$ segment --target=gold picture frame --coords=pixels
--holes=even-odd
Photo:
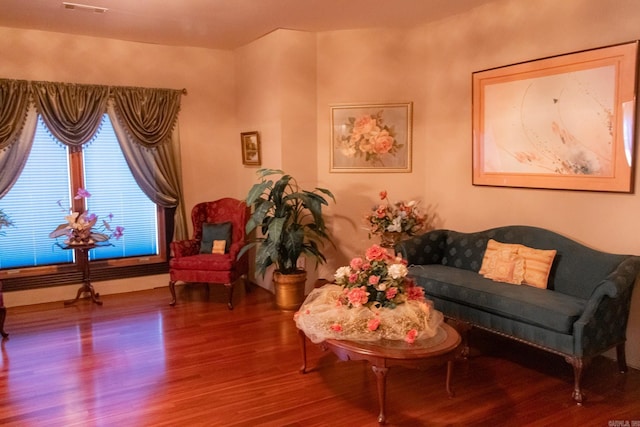
[[[412,130],[412,102],[396,103],[340,104],[330,106],[331,122],[330,172],[411,172]]]
[[[634,155],[634,141],[637,56],[638,41],[547,58],[473,73],[473,185],[619,192],[631,192]]]
[[[241,135],[242,159],[243,165],[256,166],[261,166],[261,151],[260,134],[256,131],[251,132],[242,132]]]

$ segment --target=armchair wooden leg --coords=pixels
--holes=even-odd
[[[172,297],[172,299],[170,303],[171,306],[175,306],[177,300],[176,296],[175,285],[175,281],[170,281],[169,283],[169,287]]]
[[[225,283],[225,285],[228,289],[229,297],[228,304],[228,308],[229,310],[233,310],[233,294],[234,286],[233,282],[229,283]]]

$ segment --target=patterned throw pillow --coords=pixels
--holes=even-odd
[[[491,239],[488,243],[481,268],[479,272],[485,277],[497,281],[519,285],[523,283],[525,271],[525,260],[517,254],[518,245],[508,244],[504,244]]]
[[[525,284],[546,290],[551,269],[557,250],[543,250],[531,248],[520,244],[506,244],[490,239],[488,243],[479,273],[490,279],[511,284]]]
[[[524,258],[525,262],[524,284],[530,285],[542,289],[546,289],[548,284],[548,279],[557,250],[543,250],[530,248],[522,245],[518,250],[518,254]]]

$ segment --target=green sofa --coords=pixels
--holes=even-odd
[[[434,304],[446,317],[511,338],[565,357],[574,369],[574,388],[572,396],[578,404],[582,403],[581,379],[583,371],[591,358],[616,346],[619,369],[626,373],[625,346],[627,325],[634,282],[640,271],[640,256],[610,254],[594,250],[561,235],[541,228],[526,226],[505,226],[478,232],[465,233],[448,230],[434,230],[398,243],[394,249],[408,261],[410,274],[425,291]],[[504,243],[515,243],[538,249],[553,249],[557,251],[550,272],[547,289],[503,283],[488,279],[478,274],[489,239]]]

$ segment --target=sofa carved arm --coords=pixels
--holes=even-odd
[[[581,317],[574,323],[574,334],[576,338],[576,343],[575,353],[587,357],[593,356],[611,347],[618,346],[618,354],[624,355],[624,345],[626,338],[625,334],[630,308],[633,286],[636,279],[636,272],[640,270],[640,257],[631,256],[595,288],[587,303]],[[621,371],[626,371],[626,362],[623,357],[617,357]]]

